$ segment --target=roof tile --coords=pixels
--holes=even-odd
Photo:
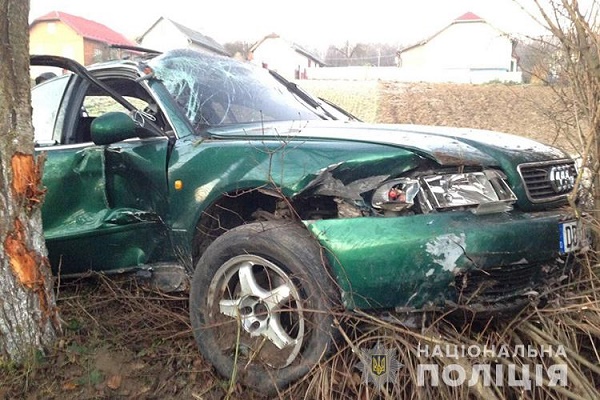
[[[128,39],[123,35],[111,29],[104,25],[97,22],[63,12],[59,11],[52,11],[34,20],[30,26],[40,22],[59,21],[63,22],[77,32],[78,34],[87,39],[103,42],[109,44],[136,46],[136,43]]]
[[[482,18],[471,12],[467,12],[456,19],[455,22],[462,21],[470,21],[483,20]]]

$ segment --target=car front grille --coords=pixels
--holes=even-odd
[[[475,269],[458,274],[455,278],[455,284],[458,296],[458,303],[462,304],[494,302],[510,299],[524,294],[529,291],[539,289],[540,284],[559,276],[565,271],[555,263],[533,264],[523,263],[489,268],[484,270],[480,269]]]
[[[535,203],[550,202],[567,196],[573,188],[577,175],[577,171],[573,160],[559,160],[555,161],[521,164],[518,169],[524,184],[529,200]]]

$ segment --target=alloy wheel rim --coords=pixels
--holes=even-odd
[[[251,361],[257,359],[274,368],[283,368],[291,364],[300,353],[306,332],[305,311],[302,307],[302,299],[297,286],[287,273],[273,262],[257,255],[247,254],[234,257],[226,261],[215,273],[208,290],[208,308],[210,321],[226,324],[237,321],[237,338],[233,338],[236,354],[238,350]],[[223,329],[221,335],[227,343],[227,329]],[[221,330],[217,325],[216,330]]]

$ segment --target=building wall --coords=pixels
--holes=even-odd
[[[414,68],[382,67],[362,66],[354,67],[335,67],[311,68],[307,70],[307,78],[315,80],[344,80],[371,81],[375,80],[384,81],[411,82],[464,83],[477,84],[483,84],[493,82],[522,83],[522,72],[510,72],[495,70],[450,69]]]
[[[161,19],[150,31],[145,34],[140,44],[143,47],[164,52],[176,48],[185,48],[190,47],[187,39],[180,30],[175,27],[171,22],[164,19]]]
[[[54,21],[50,22],[40,22],[35,24],[30,30],[30,54],[40,54],[61,56],[73,59],[85,65],[84,50],[84,43],[83,38],[67,25],[59,21]]]
[[[311,59],[302,55],[293,49],[289,43],[280,38],[269,38],[262,42],[255,50],[253,54],[252,62],[260,66],[264,66],[276,71],[286,78],[291,79],[305,78],[309,67],[315,66]]]
[[[117,48],[112,48],[107,43],[86,39],[84,41],[84,53],[85,65],[88,65],[101,62],[119,59],[124,59],[133,57],[133,53],[130,51]]]
[[[459,69],[511,71],[512,49],[512,44],[509,38],[485,22],[463,22],[453,24],[433,38],[425,44],[406,51],[401,54],[401,67],[416,69],[422,68],[433,69]]]

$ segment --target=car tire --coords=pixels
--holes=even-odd
[[[190,317],[195,338],[202,354],[222,376],[235,380],[262,393],[273,394],[302,377],[328,353],[334,341],[332,308],[339,304],[339,292],[329,272],[322,249],[318,243],[304,227],[291,222],[268,221],[239,226],[223,234],[209,246],[198,262],[193,277],[190,296]]]

